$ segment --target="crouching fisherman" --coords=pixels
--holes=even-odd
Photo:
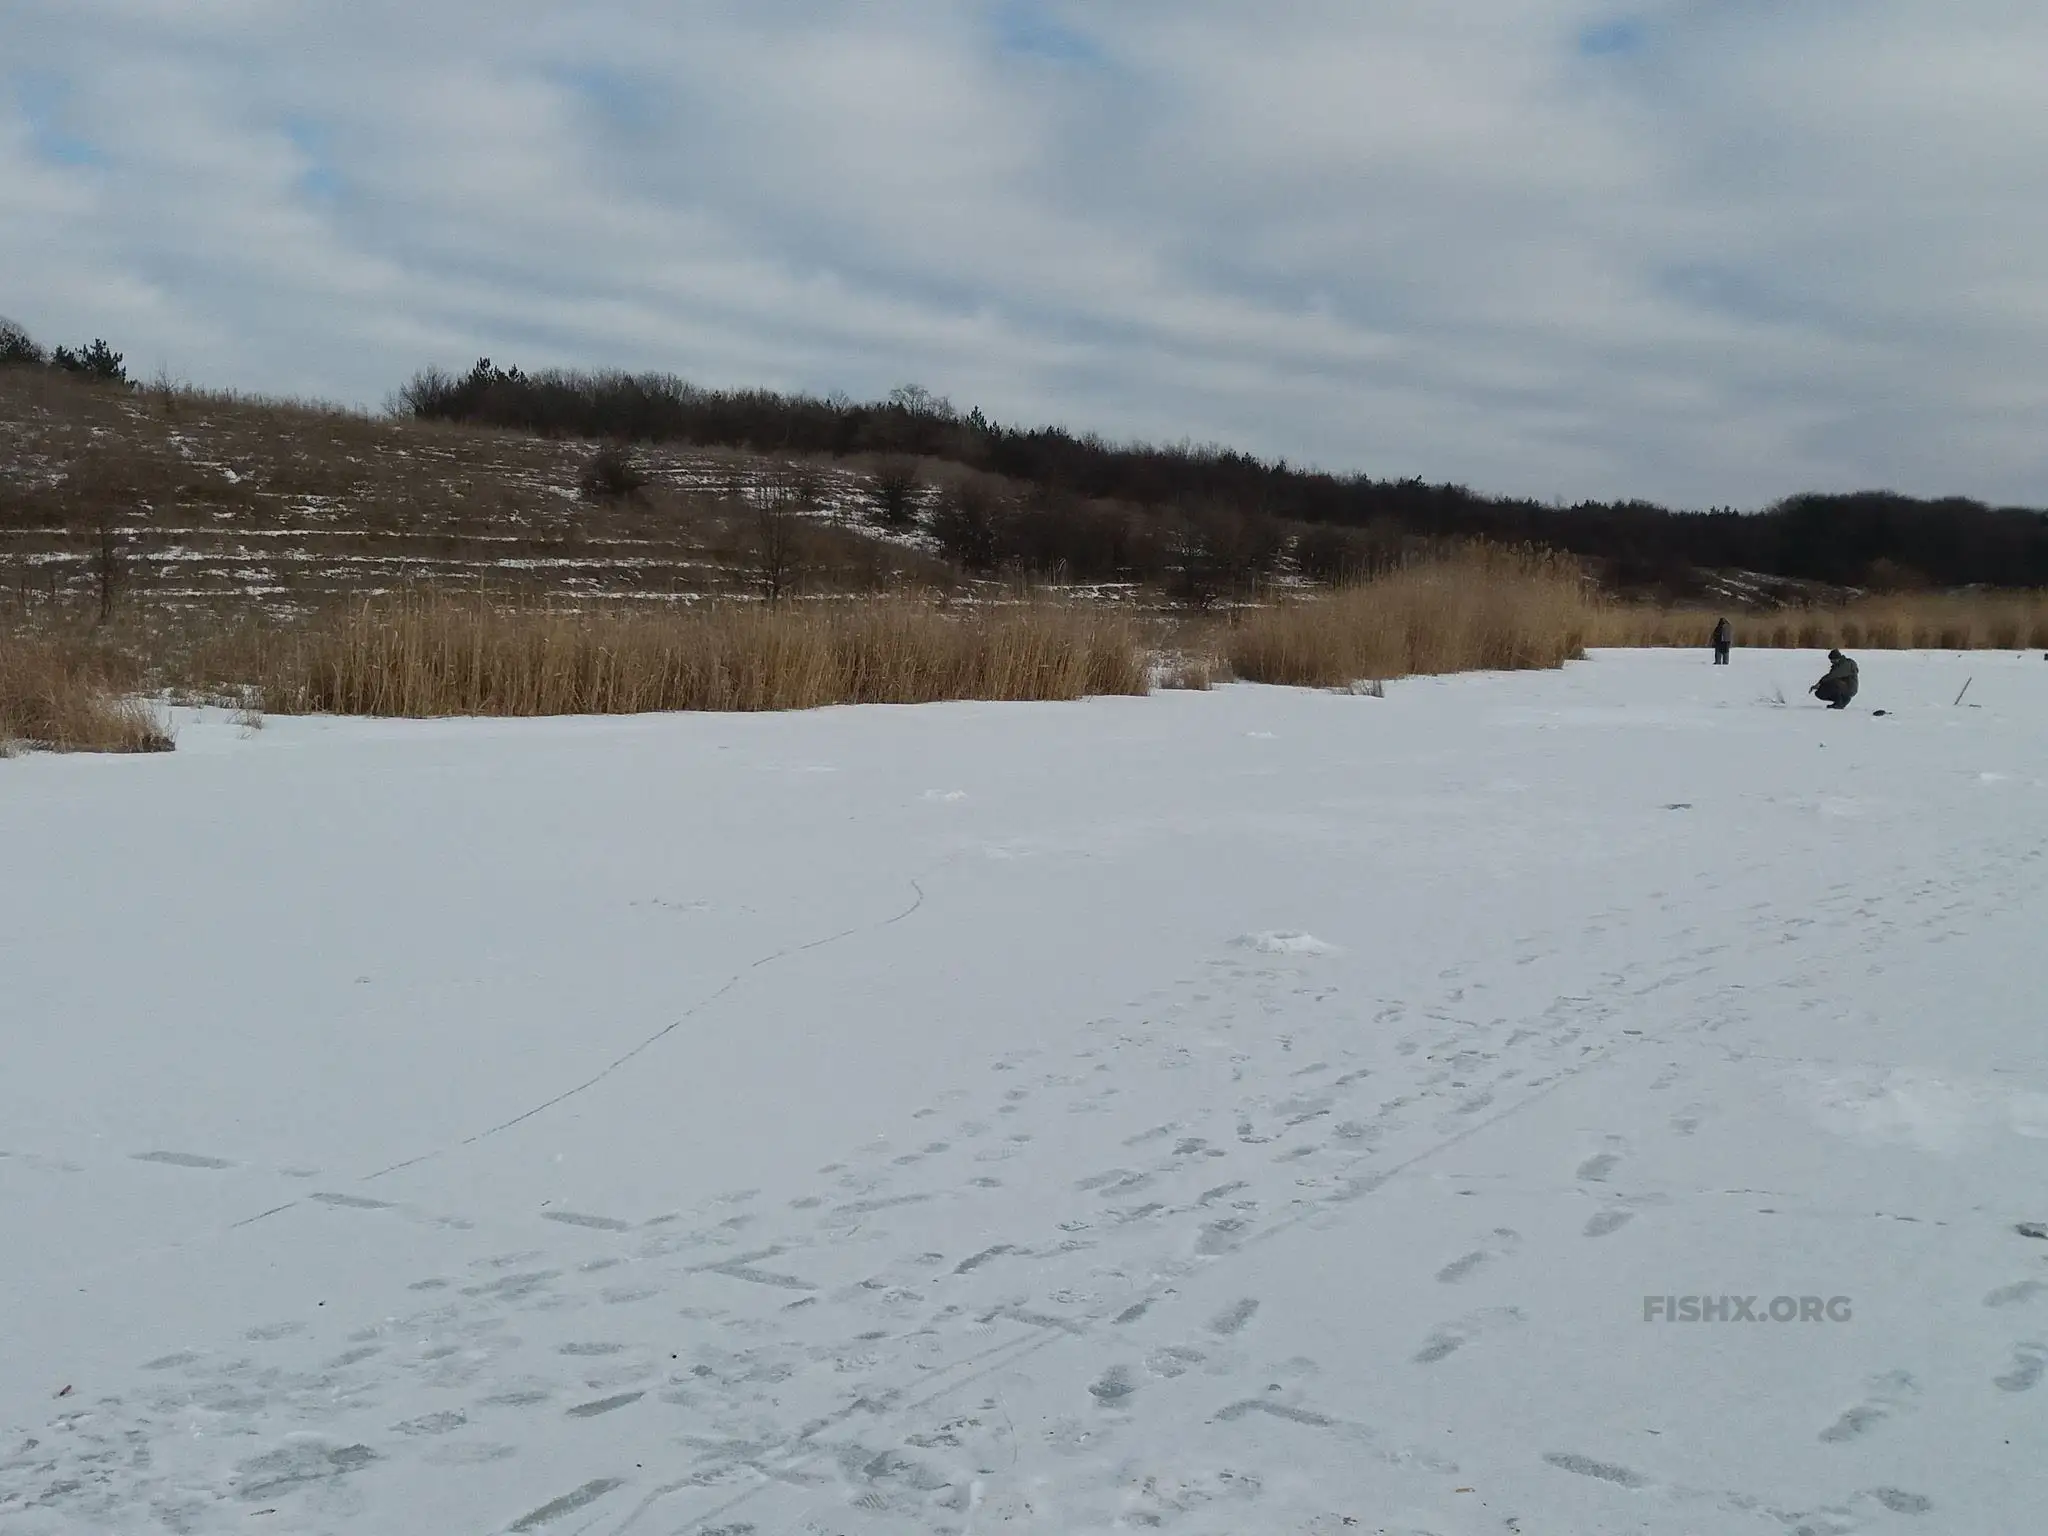
[[[1858,691],[1858,668],[1855,662],[1837,649],[1829,652],[1830,670],[1809,691],[1833,709],[1845,709]]]

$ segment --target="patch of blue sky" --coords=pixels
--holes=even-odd
[[[1589,58],[1625,57],[1641,53],[1648,41],[1647,29],[1639,18],[1620,17],[1586,26],[1578,34],[1576,42],[1578,53]]]
[[[1039,58],[1061,63],[1098,67],[1108,64],[1107,56],[1091,37],[1067,23],[1048,0],[997,0],[992,13],[997,48],[1006,55]]]
[[[547,71],[548,78],[606,124],[617,129],[638,132],[654,126],[658,114],[659,94],[645,79],[605,64],[557,64]]]
[[[1800,323],[1818,320],[1824,307],[1811,296],[1791,293],[1759,273],[1724,264],[1704,261],[1666,265],[1654,275],[1656,284],[1664,292],[1686,303],[1733,319],[1766,324]]]
[[[68,83],[48,75],[30,74],[17,76],[11,81],[17,108],[27,126],[32,147],[40,158],[55,164],[74,167],[103,166],[108,157],[90,139],[73,130],[68,106],[71,93]]]
[[[345,192],[345,184],[333,158],[330,136],[323,125],[308,119],[293,117],[283,122],[283,132],[301,156],[303,165],[296,179],[297,188],[304,196],[321,201],[334,201]]]

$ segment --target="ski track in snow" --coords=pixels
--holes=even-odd
[[[1448,1169],[1458,1148],[1622,1062],[1659,1063],[1666,1141],[1684,1142],[1718,1113],[1701,1066],[1747,1053],[1716,1038],[1764,991],[1813,995],[1816,978],[1850,968],[1882,976],[1891,961],[2042,892],[2040,846],[2002,838],[1954,844],[1942,869],[1900,865],[1882,887],[1779,893],[1777,871],[1722,874],[1723,885],[1515,940],[1444,972],[1434,995],[1375,996],[1368,972],[1303,934],[1221,943],[1203,968],[1088,1024],[1075,1050],[1019,1049],[801,1187],[744,1191],[655,1222],[606,1211],[540,1211],[524,1231],[374,1195],[380,1176],[241,1169],[202,1150],[141,1147],[127,1154],[196,1177],[296,1181],[304,1192],[236,1224],[311,1205],[324,1223],[419,1221],[456,1234],[463,1260],[413,1280],[414,1311],[308,1323],[251,1316],[242,1335],[140,1361],[117,1392],[66,1398],[0,1450],[0,1527],[12,1532],[408,1529],[376,1490],[409,1467],[468,1493],[466,1530],[724,1535],[767,1531],[1340,1530],[1353,1522],[1300,1505],[1289,1465],[1300,1456],[1357,1462],[1419,1506],[1461,1485],[1461,1452],[1425,1420],[1361,1423],[1340,1410],[1312,1359],[1271,1356],[1259,1254],[1284,1241],[1303,1253],[1357,1235],[1384,1194]],[[1528,1263],[1537,1240],[1603,1244],[1670,1217],[1669,1195],[1632,1171],[1656,1162],[1635,1118],[1633,1140],[1611,1134],[1524,1176],[1577,1194],[1567,1232],[1476,1223],[1463,1250],[1387,1254],[1441,1292],[1441,1318],[1421,1335],[1390,1341],[1387,1371],[1425,1373],[1516,1345],[1542,1316],[1467,1295]],[[1673,1484],[1592,1444],[1557,1443],[1527,1458],[1568,1496],[1624,1497],[1674,1529],[1843,1532],[1900,1528],[1930,1503],[1910,1487],[1819,1487],[1796,1509],[1744,1488]],[[2022,1403],[2048,1370],[2041,1282],[2016,1278],[1984,1299],[2015,1331],[1986,1396]],[[1922,1386],[1905,1366],[1878,1375],[1810,1436],[1832,1450],[1883,1434],[1920,1410]],[[492,1470],[569,1445],[581,1465],[551,1498],[500,1508]],[[1593,966],[1538,1007],[1492,1012],[1529,964],[1586,955]],[[602,1094],[619,1067],[661,1044],[666,1029],[545,1103],[460,1142],[470,1146],[578,1094]],[[1021,1435],[1011,1392],[1067,1403]],[[747,968],[676,1021],[709,1008],[782,951]],[[1736,926],[1702,924],[1701,908],[1742,913]],[[916,922],[923,889],[910,906],[875,923]],[[1746,955],[1738,978],[1723,962],[1732,942]]]

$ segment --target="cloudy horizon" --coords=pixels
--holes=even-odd
[[[1569,0],[1229,5],[1199,0],[884,0],[854,8],[791,0],[719,5],[602,0],[569,13],[528,0],[371,0],[315,8],[280,0],[0,0],[0,309],[47,343],[107,337],[137,375],[377,406],[415,369],[472,363],[671,370],[700,384],[878,396],[907,381],[1016,425],[1055,423],[1120,439],[1212,442],[1335,471],[1445,481],[1538,500],[1639,497],[1681,506],[1757,506],[1801,490],[1887,489],[2048,504],[2048,111],[2048,10],[2007,0],[1585,4]]]

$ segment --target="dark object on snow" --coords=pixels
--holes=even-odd
[[[2038,1222],[2023,1222],[2016,1225],[2015,1230],[2019,1235],[2033,1239],[2048,1240],[2048,1223]]]
[[[1830,650],[1829,655],[1830,669],[1822,679],[1811,687],[1810,692],[1834,709],[1845,709],[1856,694],[1859,683],[1857,664],[1838,650]]]
[[[1730,650],[1732,646],[1732,627],[1726,618],[1722,617],[1717,622],[1712,633],[1712,644],[1715,665],[1724,665],[1728,663]]]

